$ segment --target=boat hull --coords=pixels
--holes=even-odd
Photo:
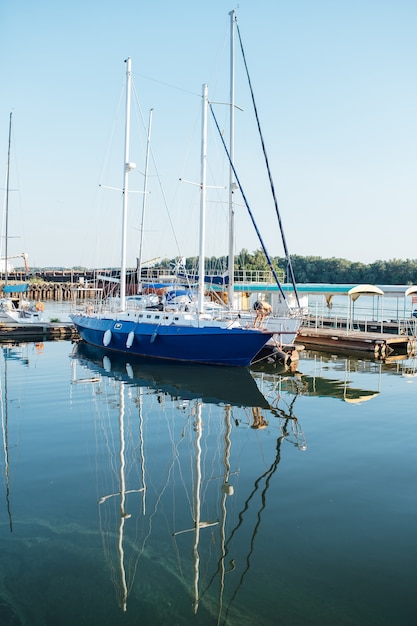
[[[4,299],[0,299],[0,323],[13,324],[32,324],[41,323],[43,319],[43,315],[41,311],[37,311],[34,306],[26,306],[15,308],[12,304],[10,299],[6,298]]]
[[[81,338],[89,344],[117,352],[139,356],[183,362],[198,363],[213,365],[248,366],[271,336],[272,332],[238,327],[231,328],[212,325],[204,326],[148,323],[139,321],[80,315],[72,315],[71,317]]]

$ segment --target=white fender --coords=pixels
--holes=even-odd
[[[111,333],[110,329],[109,329],[105,331],[103,338],[103,344],[106,348],[109,345],[112,337],[112,333]]]
[[[134,375],[133,369],[130,363],[127,363],[126,366],[126,370],[127,374],[130,379],[133,379]]]
[[[128,335],[126,343],[126,347],[129,348],[131,348],[132,345],[134,340],[135,334],[134,336],[134,331],[131,331]]]
[[[103,366],[106,372],[111,372],[111,362],[109,358],[110,357],[104,356],[103,359]]]

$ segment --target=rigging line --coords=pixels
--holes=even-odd
[[[276,456],[268,471],[263,475],[265,478],[265,484],[261,494],[261,507],[257,513],[257,521],[251,536],[250,549],[246,559],[246,567],[242,573],[239,581],[231,597],[225,613],[225,623],[227,623],[228,614],[232,604],[237,594],[243,583],[244,578],[249,570],[251,558],[254,550],[255,539],[261,522],[262,513],[266,507],[266,496],[270,482],[281,460],[281,446],[282,442],[289,433],[287,431],[288,419],[287,419],[282,429],[282,434],[277,441],[276,452],[277,450]],[[252,494],[259,488],[256,486]],[[260,479],[257,481],[259,485]]]
[[[137,547],[138,555],[134,570],[134,575],[131,580],[129,590],[133,589],[134,580],[136,576],[137,568],[140,559],[143,555],[145,551],[145,547],[148,540],[151,535],[153,526],[153,517],[157,514],[160,503],[170,483],[171,475],[178,456],[178,452],[177,448],[181,441],[175,444],[171,433],[170,437],[176,450],[176,453],[173,458],[171,463],[168,468],[166,480],[155,501],[153,509],[148,518],[148,526],[141,545]],[[169,433],[171,429],[168,427]]]
[[[266,258],[268,266],[272,273],[281,294],[288,307],[288,305],[286,297],[273,264],[256,223],[240,181],[233,163],[231,160],[230,155],[212,107],[212,103],[209,103],[211,113],[213,117],[220,137],[235,178],[236,182],[238,186],[247,209],[252,222]]]
[[[181,253],[179,241],[175,230],[170,210],[165,193],[162,183],[161,177],[156,163],[155,156],[151,145],[150,148],[150,155],[154,169],[156,174],[156,178],[158,182],[160,192],[162,195],[162,202],[166,212],[171,229],[171,230],[178,256],[182,256]],[[187,275],[187,283],[189,288],[191,289],[191,284]]]
[[[218,562],[217,570],[213,574],[207,585],[201,595],[202,598],[211,586],[215,578],[221,569],[221,564],[229,553],[229,545],[236,533],[242,525],[244,521],[244,514],[248,511],[252,499],[258,490],[261,482],[265,477],[265,485],[261,493],[261,508],[258,512],[257,516],[258,520],[252,534],[251,545],[251,549],[247,557],[247,562],[249,566],[248,561],[253,550],[254,539],[258,529],[261,519],[261,514],[266,505],[266,493],[269,487],[269,483],[279,464],[281,459],[281,445],[283,440],[288,436],[287,425],[291,417],[287,417],[281,430],[281,434],[277,441],[275,459],[267,470],[255,480],[254,487],[244,503],[243,509],[238,513],[238,522],[234,527],[224,545],[224,551]],[[247,566],[242,575],[239,583],[227,608],[226,617],[232,602],[237,592],[243,581],[243,578],[247,572],[248,568]],[[226,618],[224,623],[228,623]]]
[[[150,81],[170,88],[181,92],[201,98],[201,93],[197,93],[181,87],[159,80],[140,73],[134,72],[131,73],[134,75],[140,76],[140,77]]]
[[[245,54],[238,24],[235,18],[235,22],[243,59],[249,86],[256,119],[266,165],[272,193],[274,201],[275,209],[281,233],[282,240],[287,262],[287,267],[289,271],[291,280],[298,305],[300,308],[300,303],[295,281],[291,260],[288,250],[277,200],[275,192],[275,188],[269,164],[269,160],[267,154],[255,100]]]

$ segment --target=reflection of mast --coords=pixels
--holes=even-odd
[[[2,394],[2,387],[0,386],[1,416],[2,432],[5,466],[6,499],[9,522],[10,532],[13,532],[13,525],[10,502],[10,488],[9,465],[8,440],[8,402],[7,373],[7,357],[4,360],[5,373],[4,382],[4,400]]]
[[[220,572],[219,595],[218,625],[220,622],[222,612],[223,596],[225,584],[225,563],[226,547],[225,545],[226,535],[225,531],[227,514],[226,503],[227,496],[233,495],[234,491],[233,486],[229,484],[230,468],[231,434],[231,420],[230,418],[231,408],[229,404],[225,409],[225,423],[224,446],[224,478],[222,486],[221,513],[222,511],[220,530],[220,534],[221,556],[219,566]]]
[[[125,409],[124,386],[123,382],[120,382],[119,395],[119,438],[120,442],[119,455],[119,460],[120,464],[119,471],[119,493],[110,494],[102,497],[99,501],[99,506],[109,499],[118,496],[120,497],[120,519],[118,537],[118,552],[120,573],[121,587],[122,588],[120,600],[123,612],[127,611],[127,601],[128,589],[126,580],[126,576],[124,560],[124,547],[123,542],[125,521],[132,516],[126,512],[126,495],[129,493],[137,493],[143,491],[143,488],[135,490],[126,490],[125,471],[125,434],[124,417]]]
[[[220,624],[222,616],[222,596],[224,591],[225,563],[226,558],[229,553],[229,546],[232,540],[244,522],[245,513],[249,510],[251,501],[259,490],[264,481],[264,486],[260,495],[261,505],[257,514],[257,520],[251,536],[250,548],[246,558],[246,566],[228,603],[223,622],[227,623],[228,613],[248,571],[255,544],[255,539],[261,523],[263,511],[266,507],[266,495],[273,475],[277,469],[281,459],[281,447],[283,440],[287,439],[293,435],[295,439],[294,445],[303,451],[307,448],[304,436],[297,419],[293,414],[293,406],[297,396],[291,401],[287,411],[270,406],[271,413],[280,419],[280,429],[281,433],[277,440],[275,457],[269,468],[260,476],[256,479],[253,489],[246,500],[242,509],[238,516],[238,522],[231,532],[228,539],[224,541],[224,526],[221,527],[223,532],[221,544],[222,551],[217,568],[203,592],[205,594],[214,582],[216,575],[220,575],[220,599],[217,624]],[[251,427],[257,429],[265,427],[268,423],[260,410],[252,407],[253,421]],[[227,477],[230,471],[228,463],[227,448],[225,448],[225,478],[224,487],[227,487]],[[230,431],[225,434],[225,442],[230,444]],[[235,568],[235,560],[231,559],[231,569]],[[221,503],[225,503],[225,492]],[[223,515],[225,515],[225,508],[223,508]]]
[[[249,571],[251,557],[254,549],[255,540],[261,521],[262,513],[266,506],[266,494],[269,487],[270,481],[280,462],[281,458],[281,447],[282,441],[288,436],[287,425],[291,419],[289,416],[281,427],[281,436],[277,439],[276,454],[275,459],[267,471],[265,472],[255,481],[254,488],[245,502],[243,510],[239,514],[239,522],[232,531],[226,545],[227,546],[232,539],[234,535],[243,523],[244,514],[249,508],[250,501],[258,490],[262,481],[265,480],[265,484],[261,494],[261,506],[257,514],[257,521],[252,533],[249,552],[246,558],[246,566],[234,591],[230,599],[225,616],[225,623],[227,623],[228,612],[242,584],[247,572]]]
[[[142,483],[143,487],[142,490],[143,496],[142,500],[143,510],[143,516],[146,512],[146,488],[145,465],[144,461],[145,457],[144,448],[143,423],[143,389],[139,387],[139,427],[140,449],[141,466],[142,476]]]
[[[197,412],[197,417],[194,425],[194,429],[196,433],[195,446],[195,452],[196,462],[195,466],[196,472],[196,476],[193,501],[193,509],[194,527],[176,532],[172,536],[177,536],[181,534],[194,531],[193,558],[194,556],[194,612],[197,613],[200,599],[199,590],[199,568],[200,560],[199,551],[200,529],[214,526],[218,524],[218,521],[214,522],[201,522],[201,486],[202,482],[201,465],[201,448],[202,426],[202,408],[203,404],[200,400],[196,402]]]
[[[98,501],[100,514],[100,527],[104,511],[109,512],[109,507],[104,505],[109,501],[116,502],[115,498],[119,498],[119,506],[114,509],[118,523],[117,546],[117,559],[113,559],[117,564],[117,579],[120,583],[121,589],[118,593],[119,583],[116,587],[120,602],[121,609],[126,613],[127,607],[127,599],[133,580],[128,583],[126,574],[124,540],[125,521],[133,516],[126,511],[127,506],[126,495],[143,492],[142,505],[142,511],[145,516],[145,496],[146,492],[145,473],[145,461],[143,427],[143,389],[139,387],[139,397],[136,403],[139,408],[139,428],[141,476],[143,487],[136,489],[127,489],[126,477],[129,473],[126,461],[129,451],[126,442],[125,432],[129,432],[128,423],[125,424],[125,385],[129,391],[131,387],[131,383],[118,380],[116,388],[118,392],[117,406],[118,410],[118,431],[119,435],[118,464],[113,464],[113,456],[110,446],[109,439],[104,431],[107,446],[111,455],[111,469],[117,469],[118,491],[100,497]],[[99,373],[95,376],[89,377],[78,377],[76,369],[77,359],[73,358],[71,384],[99,383],[97,394],[101,394],[101,384],[106,381],[105,376],[109,375],[112,370],[112,363],[108,357],[104,356],[101,361]],[[125,367],[128,379],[133,379],[133,371],[130,364],[126,362]],[[108,547],[109,553],[113,544],[113,532],[109,533],[112,543]],[[103,544],[105,544],[105,531],[102,527]],[[113,569],[111,556],[109,556],[109,565]],[[88,362],[82,364],[88,368],[92,366]],[[112,527],[113,529],[113,518],[109,518]],[[116,381],[116,376],[110,377]],[[136,572],[136,563],[133,568]],[[77,353],[75,348],[73,356]],[[134,463],[137,460],[135,455]]]
[[[125,408],[124,401],[124,390],[122,384],[120,384],[120,416],[119,425],[120,447],[120,451],[119,455],[120,463],[119,477],[120,483],[120,521],[118,547],[120,562],[120,566],[122,589],[123,590],[121,599],[123,612],[127,610],[127,588],[124,564],[123,532],[124,528],[125,520],[131,517],[130,514],[127,514],[125,508],[126,491],[125,478],[125,450],[124,427],[124,412]]]
[[[201,516],[201,445],[202,427],[201,410],[202,406],[200,402],[197,405],[197,420],[195,425],[196,435],[195,447],[196,449],[196,484],[194,494],[194,514],[195,530],[193,551],[194,561],[194,596],[195,600],[194,611],[197,612],[199,600],[199,591],[198,587],[199,577],[199,540]]]

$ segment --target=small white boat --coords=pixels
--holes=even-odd
[[[8,156],[7,167],[5,206],[5,257],[1,260],[4,265],[5,283],[2,290],[4,295],[0,300],[0,323],[7,323],[30,324],[42,321],[44,307],[43,303],[39,302],[34,304],[25,299],[24,296],[28,289],[29,283],[9,284],[8,280],[9,264],[9,259],[14,257],[10,257],[8,253],[8,241],[9,237],[8,232],[9,195],[10,173],[10,155],[12,120],[12,113],[10,113],[9,124]],[[27,271],[29,270],[27,263],[27,253],[22,253],[17,257],[22,257]]]
[[[16,301],[10,297],[4,297],[0,299],[0,322],[3,323],[28,324],[39,323],[43,321],[43,316],[44,306],[42,302],[38,302],[35,304],[23,299]]]

